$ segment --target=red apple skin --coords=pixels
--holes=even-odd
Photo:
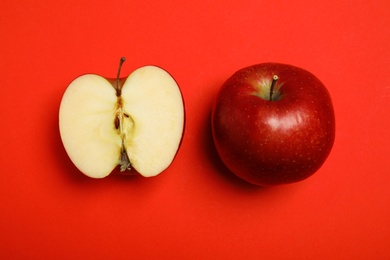
[[[331,151],[335,137],[335,117],[331,98],[328,91],[318,78],[306,70],[290,65],[274,63],[264,63],[245,68],[238,71],[224,83],[214,103],[212,110],[212,129],[214,142],[218,153],[223,162],[234,174],[250,183],[261,186],[267,186],[292,183],[306,179],[318,170],[323,164]],[[278,75],[275,90],[280,86],[278,100],[270,101],[259,96],[259,88],[264,80],[270,84],[274,75]]]

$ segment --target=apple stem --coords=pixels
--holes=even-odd
[[[116,93],[117,97],[121,96],[121,87],[119,86],[120,74],[123,63],[127,60],[126,59],[125,57],[121,57],[118,69],[116,81]]]
[[[270,89],[270,93],[269,100],[272,101],[273,101],[274,88],[275,88],[276,83],[279,78],[277,75],[274,75],[272,81]]]

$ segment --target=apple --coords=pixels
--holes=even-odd
[[[216,149],[222,161],[234,174],[250,183],[261,186],[268,186],[298,182],[307,178],[317,171],[324,163],[331,151],[335,137],[335,115],[330,95],[323,83],[311,73],[303,69],[290,65],[275,63],[263,63],[244,68],[236,72],[224,83],[217,96],[212,109],[212,133]]]
[[[125,58],[121,59],[116,79],[105,78],[95,74],[89,74],[83,75],[73,80],[67,88],[62,98],[59,111],[59,126],[61,138],[66,151],[71,160],[80,171],[91,178],[102,178],[107,176],[118,166],[121,172],[132,174],[137,173],[145,177],[156,176],[167,168],[172,162],[179,148],[183,134],[184,126],[184,105],[180,89],[174,79],[164,70],[155,66],[146,66],[136,69],[126,78],[120,78],[120,71]]]

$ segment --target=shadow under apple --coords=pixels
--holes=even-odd
[[[302,184],[290,184],[271,186],[259,186],[248,182],[242,179],[236,175],[229,169],[225,165],[219,156],[214,144],[212,132],[211,121],[211,106],[210,111],[204,123],[203,134],[203,141],[202,145],[205,152],[205,158],[207,158],[208,162],[213,168],[215,173],[220,177],[229,185],[228,190],[234,189],[233,190],[251,197],[253,194],[256,198],[259,195],[275,199],[275,201],[285,199],[285,195],[288,197],[291,192],[295,192]]]

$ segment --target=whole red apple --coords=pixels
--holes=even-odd
[[[311,73],[303,69],[290,65],[274,63],[264,63],[247,67],[238,71],[224,83],[215,101],[212,111],[212,127],[213,137],[218,154],[224,163],[234,174],[251,183],[262,186],[266,186],[291,183],[303,180],[315,173],[323,164],[331,151],[335,137],[335,118],[332,102],[329,93],[321,81]]]

